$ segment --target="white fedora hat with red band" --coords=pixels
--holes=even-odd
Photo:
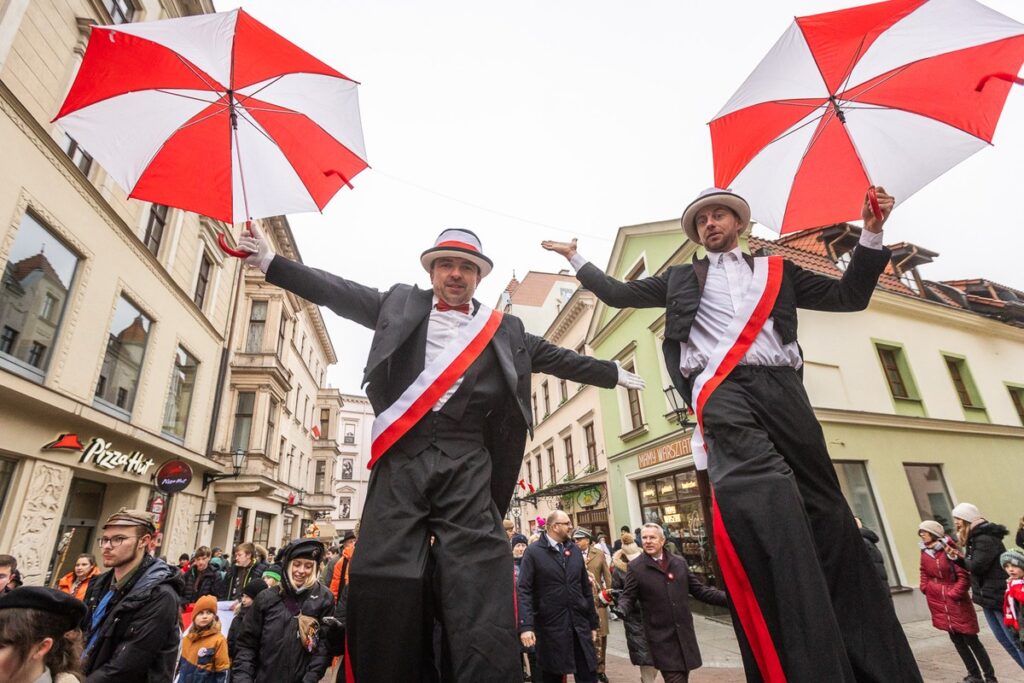
[[[735,213],[744,227],[744,231],[748,230],[751,217],[751,210],[745,199],[728,189],[712,187],[702,191],[698,197],[687,206],[681,218],[682,227],[688,238],[693,242],[701,245],[701,242],[695,221],[697,214],[703,209],[712,205],[719,205],[727,207]]]
[[[476,264],[480,270],[480,276],[483,277],[490,273],[493,267],[493,262],[483,254],[480,240],[473,232],[463,229],[446,229],[440,233],[433,247],[421,253],[421,264],[429,273],[434,260],[443,257],[454,257],[463,258]]]

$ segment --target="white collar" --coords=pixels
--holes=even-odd
[[[546,538],[548,539],[549,543],[552,548],[557,548],[557,544],[561,543],[552,537],[547,533],[545,533]],[[567,544],[563,544],[563,547],[566,547]]]
[[[708,252],[709,259],[712,265],[719,266],[726,254],[733,254],[738,262],[739,261],[743,260],[743,253],[741,248],[738,244],[735,248],[727,252]]]

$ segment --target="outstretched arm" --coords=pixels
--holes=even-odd
[[[571,242],[558,242],[547,240],[540,243],[544,249],[560,254],[567,258],[577,271],[577,279],[603,302],[617,308],[641,308],[664,307],[666,302],[667,286],[667,277],[660,275],[626,282],[622,282],[604,273],[578,253],[576,247],[578,241],[574,238]]]
[[[552,344],[543,338],[526,333],[525,338],[527,349],[530,354],[533,372],[549,374],[566,380],[608,388],[619,385],[632,389],[643,389],[645,385],[642,378],[621,368],[617,362],[598,360]]]
[[[239,240],[239,248],[252,252],[244,261],[247,266],[260,269],[266,276],[267,281],[283,288],[315,304],[326,306],[336,314],[369,328],[375,329],[382,303],[389,294],[345,279],[324,271],[310,267],[275,254],[269,242],[254,223],[251,228],[253,236],[243,235]]]

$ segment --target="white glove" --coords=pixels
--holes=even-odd
[[[251,227],[252,236],[244,231],[238,242],[238,249],[251,252],[249,256],[244,259],[244,263],[249,266],[259,268],[265,275],[275,255],[268,241],[260,231],[256,224],[252,222]]]
[[[619,361],[615,361],[618,372],[617,384],[625,388],[643,390],[645,387],[645,381],[638,375],[623,369]]]

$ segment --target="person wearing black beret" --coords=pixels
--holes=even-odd
[[[305,538],[293,541],[281,551],[278,557],[283,569],[282,583],[258,593],[242,624],[233,655],[231,683],[317,683],[324,675],[331,661],[322,632],[324,618],[333,614],[334,599],[328,587],[317,580],[326,550],[318,539]]]
[[[80,672],[81,632],[77,629],[87,613],[85,603],[72,596],[51,588],[29,586],[10,592],[0,597],[0,681],[7,683],[77,683]]]

